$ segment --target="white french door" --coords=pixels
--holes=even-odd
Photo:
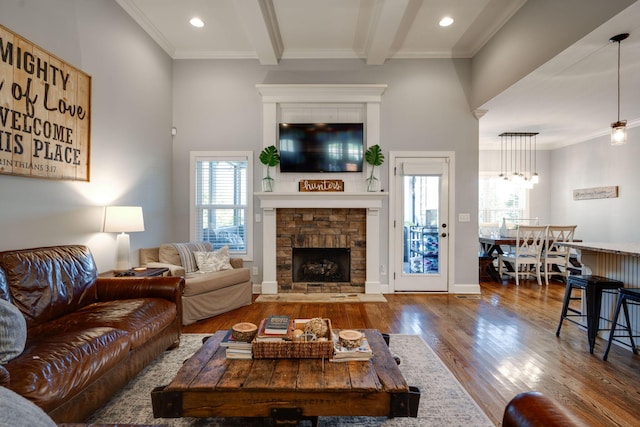
[[[440,291],[444,292],[448,291],[449,193],[449,159],[445,157],[424,157],[418,158],[396,157],[394,166],[395,174],[393,179],[395,199],[394,214],[394,287],[395,291]]]

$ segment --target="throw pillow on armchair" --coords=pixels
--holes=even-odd
[[[229,251],[229,246],[224,246],[218,250],[210,252],[197,251],[193,252],[196,262],[199,271],[204,273],[209,272],[215,272],[217,271],[233,269],[232,265],[230,264]]]

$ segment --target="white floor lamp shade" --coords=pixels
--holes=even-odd
[[[144,225],[142,208],[137,206],[109,206],[105,208],[105,215],[103,232],[116,232],[121,233],[117,236],[116,245],[116,270],[128,270],[131,268],[130,257],[130,240],[127,232],[137,232],[144,231]]]

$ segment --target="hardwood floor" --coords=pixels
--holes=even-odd
[[[275,313],[299,317],[329,317],[338,328],[375,328],[388,333],[419,334],[435,351],[496,425],[500,425],[505,405],[517,393],[530,390],[539,391],[560,402],[592,426],[640,426],[640,356],[634,356],[630,350],[613,345],[607,363],[601,360],[606,342],[598,338],[593,356],[588,352],[586,330],[565,321],[559,338],[555,336],[562,304],[564,284],[553,280],[549,286],[540,287],[533,281],[522,281],[519,287],[507,281],[503,283],[481,283],[481,296],[405,294],[385,295],[389,303],[330,303],[326,304],[258,303],[184,327],[184,333],[206,333],[228,328],[240,321],[259,322],[263,317]]]

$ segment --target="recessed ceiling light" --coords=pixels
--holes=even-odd
[[[440,26],[445,27],[452,25],[454,21],[452,18],[447,16],[447,17],[442,18],[439,23]]]
[[[203,27],[205,25],[203,21],[199,18],[197,17],[193,17],[195,18],[191,18],[190,21],[189,21],[192,26],[199,28]]]

